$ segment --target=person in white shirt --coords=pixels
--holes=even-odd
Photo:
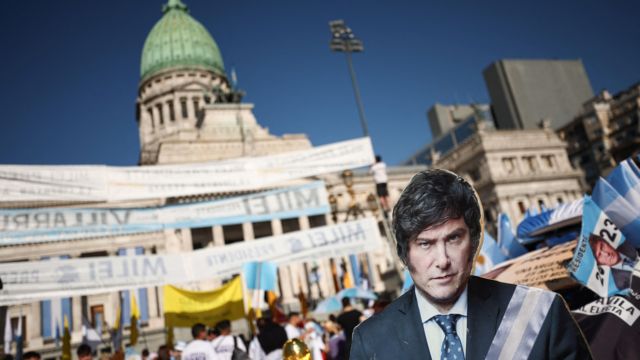
[[[370,172],[373,176],[376,187],[376,191],[377,195],[380,200],[380,204],[385,214],[390,210],[388,196],[389,198],[388,188],[387,186],[388,178],[386,170],[386,164],[382,160],[381,155],[375,155],[375,163],[370,167]]]
[[[215,328],[219,334],[215,339],[211,341],[211,345],[216,355],[216,359],[225,360],[231,360],[235,347],[245,352],[247,351],[246,347],[242,339],[237,336],[234,336],[231,332],[231,324],[229,320],[223,320],[215,325]]]
[[[216,356],[210,342],[206,340],[207,338],[207,330],[205,324],[198,323],[192,326],[192,335],[194,339],[185,348],[181,355],[181,360],[215,360]]]
[[[289,313],[288,322],[286,326],[285,325],[285,330],[287,334],[288,339],[298,338],[302,338],[302,332],[298,325],[301,321],[300,314],[296,312]]]

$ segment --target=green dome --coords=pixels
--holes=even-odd
[[[141,78],[144,79],[163,70],[171,68],[203,68],[221,75],[225,75],[222,56],[216,43],[204,26],[188,14],[188,8],[179,0],[170,0],[163,8],[164,15],[153,27],[144,44],[141,61]]]

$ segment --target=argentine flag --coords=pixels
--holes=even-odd
[[[572,259],[568,266],[568,270],[575,279],[602,297],[609,297],[613,295],[627,293],[634,265],[623,254],[623,249],[629,249],[635,253],[635,248],[628,243],[624,235],[615,224],[589,196],[585,196],[583,210],[582,231]]]

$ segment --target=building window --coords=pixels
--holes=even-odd
[[[90,307],[91,325],[94,329],[98,328],[103,329],[105,329],[104,324],[104,306],[102,305],[95,305]]]
[[[175,120],[174,106],[173,101],[167,101],[167,105],[169,110],[169,112],[170,119],[173,123]]]
[[[226,245],[230,244],[243,241],[244,239],[244,235],[243,231],[242,224],[236,224],[234,225],[227,225],[223,226],[224,241]]]
[[[27,346],[27,341],[28,337],[26,316],[22,314],[21,318],[22,324],[22,337],[24,346]],[[16,333],[18,329],[19,317],[11,317],[10,322],[11,329],[13,330],[13,334],[17,334]],[[4,351],[8,354],[9,353],[8,349]]]
[[[197,113],[199,110],[199,99],[197,98],[193,98],[194,111]]]
[[[470,178],[475,182],[479,181],[481,178],[481,174],[479,169],[475,169],[469,172],[469,174]]]
[[[557,204],[563,204],[564,202],[563,198],[561,197],[557,197]]]
[[[547,168],[552,169],[554,168],[554,162],[553,160],[554,156],[552,155],[542,155],[541,157],[543,161]]]
[[[254,234],[254,238],[259,238],[266,237],[274,235],[273,234],[271,223],[271,221],[265,221],[261,222],[257,222],[253,223],[252,224]]]
[[[286,219],[281,219],[282,229],[283,233],[298,231],[300,230],[300,226],[299,219],[297,218],[290,218]]]
[[[502,159],[503,166],[507,174],[511,174],[511,173],[515,172],[515,158],[511,157],[507,157]]]
[[[194,250],[200,249],[205,247],[213,241],[213,235],[211,227],[203,227],[199,228],[190,228],[191,232],[192,244]]]
[[[532,156],[525,156],[527,157],[523,157],[523,159],[528,168],[530,172],[536,172],[535,158]]]
[[[150,108],[146,111],[148,111],[148,115],[150,120],[152,130],[156,129],[155,128],[155,124],[153,114],[153,112],[151,108]]]
[[[157,108],[159,116],[159,124],[162,125],[164,124],[164,120],[162,104],[157,104]]]
[[[525,214],[526,210],[526,208],[523,202],[521,201],[518,202],[518,207],[521,214]]]
[[[538,199],[538,204],[541,211],[545,209],[545,204],[543,199]]]
[[[320,215],[308,216],[310,228],[311,227],[312,228],[324,226],[327,224],[326,220],[326,216],[323,214]]]
[[[184,119],[188,118],[187,101],[187,99],[185,98],[181,98],[180,101],[181,114]]]

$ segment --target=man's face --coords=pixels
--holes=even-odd
[[[468,281],[472,266],[471,255],[472,247],[468,228],[463,218],[449,220],[442,224],[425,229],[414,240],[409,242],[407,261],[410,273],[418,290],[441,312],[447,311],[453,305],[464,289]]]
[[[606,241],[598,239],[595,243],[594,250],[594,255],[598,264],[608,266],[612,266],[620,262],[620,256],[618,252],[610,245]]]

